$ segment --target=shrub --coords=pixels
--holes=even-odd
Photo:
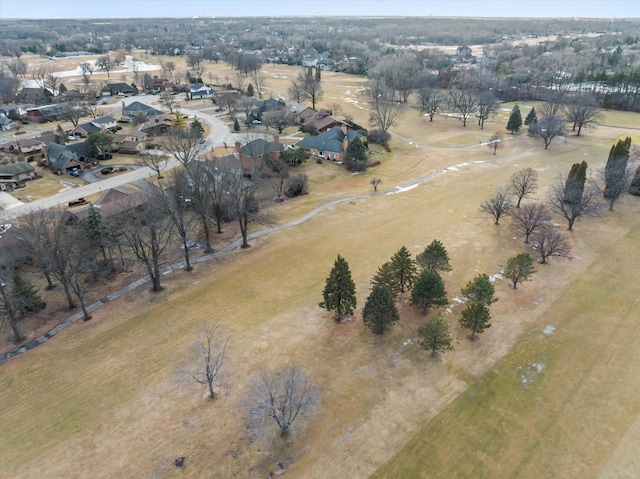
[[[307,194],[309,185],[308,177],[305,173],[300,173],[296,175],[289,178],[286,183],[284,192],[286,196],[290,198],[295,197],[301,195]]]
[[[110,174],[113,170],[113,167],[106,167],[101,169],[101,174],[106,175]]]
[[[388,132],[378,128],[379,129],[374,129],[369,132],[368,140],[373,143],[385,146],[387,145],[391,137],[391,136]]]

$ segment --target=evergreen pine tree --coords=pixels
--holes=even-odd
[[[448,303],[446,289],[443,281],[438,271],[426,269],[421,272],[414,284],[411,295],[411,305],[422,309],[425,316],[429,308],[436,306],[444,306]]]
[[[345,166],[348,170],[357,172],[366,170],[368,163],[368,157],[366,148],[361,139],[355,137],[348,145],[345,154]]]
[[[468,306],[462,311],[462,315],[459,321],[460,326],[471,331],[470,339],[476,339],[476,333],[482,333],[483,331],[491,326],[489,322],[491,318],[489,310],[485,303],[477,301],[475,301],[468,304]]]
[[[239,122],[237,118],[234,119],[233,128],[235,132],[239,132],[241,128]]]
[[[401,249],[392,256],[391,261],[392,269],[400,285],[400,292],[404,292],[406,288],[410,290],[416,276],[417,270],[414,262],[411,258],[410,252],[409,252],[404,245]]]
[[[521,113],[518,105],[516,104],[512,110],[506,127],[512,134],[519,131],[523,124],[522,119]]]
[[[611,148],[604,172],[605,182],[605,188],[603,194],[604,198],[609,201],[609,211],[613,210],[613,206],[615,202],[622,193],[625,188],[627,179],[627,169],[631,144],[631,138],[627,136],[625,140],[620,140]]]
[[[431,269],[441,271],[450,271],[451,267],[449,263],[449,257],[445,247],[439,240],[434,240],[431,244],[426,247],[424,251],[416,256],[416,263],[424,269]]]
[[[345,259],[338,255],[330,274],[326,281],[325,287],[323,291],[323,299],[325,300],[318,305],[322,308],[336,312],[336,320],[340,321],[344,315],[351,315],[356,306],[356,291],[355,284],[352,279],[348,264]]]
[[[524,125],[529,126],[534,124],[538,122],[537,114],[535,110],[535,107],[532,107],[532,108],[526,118],[525,117]]]
[[[253,85],[250,82],[247,88],[247,96],[249,97],[253,97],[255,93]]]
[[[462,296],[469,302],[480,302],[488,306],[496,302],[498,299],[494,296],[495,292],[494,286],[487,274],[480,274],[472,280],[468,282],[466,286],[462,290]]]
[[[565,183],[564,202],[573,205],[579,205],[582,201],[586,181],[588,164],[584,161],[581,163],[577,163],[573,164],[568,175]]]
[[[24,278],[18,270],[14,270],[11,280],[12,286],[11,304],[14,314],[19,314],[20,316],[24,316],[29,313],[38,311],[45,308],[45,304],[37,293],[37,291],[31,282]]]
[[[372,332],[378,335],[384,334],[391,328],[393,321],[399,320],[399,314],[394,302],[393,296],[390,290],[385,286],[378,285],[374,287],[368,298],[362,311],[364,324],[370,328]]]
[[[191,122],[190,126],[191,130],[195,135],[195,136],[200,137],[204,134],[204,128],[199,120],[195,119]]]
[[[517,283],[528,280],[531,275],[535,272],[533,265],[533,258],[527,253],[521,253],[516,256],[511,258],[508,260],[504,270],[504,276],[512,281],[513,288],[517,290]]]
[[[105,245],[107,244],[109,235],[104,223],[101,211],[98,207],[91,205],[87,211],[87,215],[82,219],[80,225],[87,240],[92,250],[100,251],[102,255],[105,265],[107,264],[106,250]]]
[[[383,286],[389,289],[394,299],[396,298],[401,289],[398,279],[394,273],[391,262],[387,262],[380,266],[377,272],[371,280],[372,286]]]
[[[449,328],[447,323],[441,314],[430,320],[419,332],[420,337],[419,342],[420,346],[425,350],[430,351],[430,356],[435,357],[440,352],[444,352],[453,349],[451,337],[449,332]]]

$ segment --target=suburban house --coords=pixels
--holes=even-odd
[[[296,124],[303,124],[317,113],[317,111],[303,104],[294,102],[287,105],[287,108],[290,114],[291,113]]]
[[[70,132],[72,133],[70,134],[87,138],[91,133],[104,133],[112,129],[115,129],[117,126],[116,120],[110,116],[103,116],[105,117],[98,118],[86,123],[80,124]]]
[[[39,105],[47,104],[51,102],[54,95],[49,89],[45,88],[23,88],[18,94],[16,98],[16,103]]]
[[[239,142],[235,142],[235,150],[232,154],[221,158],[221,160],[233,163],[240,163],[244,171],[249,172],[256,166],[261,163],[266,155],[277,160],[285,147],[279,142],[279,138],[276,134],[271,142],[265,138],[258,138],[248,142],[243,145]]]
[[[45,143],[36,139],[25,138],[21,140],[15,140],[2,144],[0,148],[3,152],[9,153],[20,154],[29,154],[38,153],[42,151],[45,146]]]
[[[21,162],[11,163],[4,165],[0,165],[0,191],[9,191],[26,186],[25,181],[33,179],[35,176],[35,169],[27,162],[19,161]]]
[[[304,148],[309,150],[311,155],[315,157],[322,158],[338,162],[342,162],[349,143],[356,138],[362,138],[362,135],[350,128],[346,124],[342,124],[320,134],[316,136],[311,136],[307,137],[295,144],[295,148]]]
[[[115,96],[120,95],[120,96],[125,95],[127,96],[132,95],[138,95],[138,89],[134,86],[124,83],[112,83],[106,85],[101,89],[100,94],[103,97]]]
[[[347,124],[340,120],[334,117],[328,112],[324,110],[320,110],[303,123],[302,127],[303,131],[314,133],[321,133],[329,130],[337,126],[339,127],[343,125],[347,126]]]
[[[149,117],[160,115],[163,115],[163,112],[143,103],[135,101],[130,104],[125,106],[123,103],[122,110],[122,115],[127,117],[136,118],[138,115],[143,114]]]
[[[136,131],[128,134],[117,134],[113,135],[113,141],[111,151],[126,154],[136,154],[145,150],[146,147],[145,142],[147,135],[143,132]]]
[[[165,135],[173,125],[173,119],[165,113],[153,116],[143,123],[138,125],[135,129],[136,133],[140,133],[150,136]]]
[[[193,100],[196,99],[208,98],[212,98],[215,92],[208,86],[202,83],[190,84],[190,88],[188,94],[189,99]]]
[[[67,173],[72,170],[80,169],[84,169],[84,164],[77,153],[63,145],[60,145],[54,142],[51,142],[46,145],[45,154],[50,168],[53,172],[61,174]]]
[[[27,109],[27,116],[30,121],[41,123],[63,120],[64,115],[64,111],[66,106],[62,104],[54,104],[33,108]]]
[[[141,208],[145,203],[145,197],[139,192],[133,191],[123,187],[119,187],[108,190],[93,204],[70,213],[73,221],[78,221],[87,216],[90,208],[94,207],[99,208],[100,212],[103,217],[109,217],[116,216],[120,213],[135,208]]]

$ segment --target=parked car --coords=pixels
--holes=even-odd
[[[72,170],[68,172],[69,175],[75,177],[79,177],[80,175],[79,171],[77,170]]]

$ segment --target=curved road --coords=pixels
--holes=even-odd
[[[141,167],[114,177],[102,179],[101,181],[68,189],[48,198],[44,198],[28,203],[23,203],[17,200],[5,202],[5,209],[0,212],[0,222],[6,222],[33,211],[52,208],[65,205],[71,201],[97,194],[110,189],[152,177],[156,173],[148,167]],[[226,125],[220,119],[215,116],[198,111],[180,108],[180,112],[189,116],[193,115],[209,124],[210,131],[206,138],[211,148],[215,147],[234,144],[240,137],[231,133]],[[149,96],[127,97],[121,101],[127,104],[138,101],[151,105],[157,104],[157,100],[149,101]],[[170,159],[166,169],[174,168],[179,163],[174,159]],[[111,113],[117,112],[121,106],[117,106]]]
[[[399,193],[409,190],[423,182],[434,178],[451,171],[458,171],[462,168],[493,161],[508,159],[508,157],[504,156],[463,163],[429,173],[408,181],[401,185],[383,192],[364,194],[346,197],[331,201],[320,206],[298,218],[286,223],[268,228],[249,234],[247,238],[252,239],[285,229],[296,226],[308,220],[334,206],[347,202],[379,196]],[[14,356],[21,354],[43,343],[83,317],[83,312],[77,312],[47,333],[28,342],[24,345],[0,356],[0,364]],[[149,276],[145,276],[132,283],[88,306],[87,310],[91,312],[150,281]],[[215,253],[192,259],[192,263],[196,264],[222,257],[237,248],[243,243],[241,238]],[[185,263],[181,261],[167,267],[162,271],[163,275],[185,267]]]

